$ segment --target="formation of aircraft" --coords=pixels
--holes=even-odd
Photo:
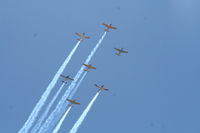
[[[100,85],[102,86],[95,84],[95,87],[99,88],[98,91],[99,92],[103,90],[108,91],[108,89],[103,87],[105,86],[104,85]]]
[[[113,48],[118,52],[114,54],[117,54],[115,55],[121,56],[121,53],[127,53],[129,52],[122,49],[124,48]]]
[[[71,106],[75,104],[78,105],[80,105],[80,103],[78,102],[75,101],[77,100],[67,99],[68,103],[69,102],[71,103],[67,106]]]
[[[102,23],[102,25],[103,25],[107,28],[103,30],[109,32],[109,29],[118,29],[115,27],[111,25],[113,24],[108,24]]]
[[[80,41],[86,39],[90,39],[90,37],[85,35],[85,33],[75,33],[76,35],[80,37],[81,38],[76,39]]]
[[[63,78],[62,82],[64,83],[68,83],[66,82],[70,80],[75,80],[72,78],[68,75],[69,76],[61,75],[59,76]]]
[[[87,67],[87,68],[83,70],[89,72],[89,69],[96,69],[96,67],[95,67],[90,64],[82,64]]]
[[[90,37],[85,35],[85,33],[74,33],[80,37],[81,38],[76,39],[80,41],[81,41],[85,39],[90,39]],[[103,30],[107,32],[109,32],[109,29],[118,29],[115,27],[111,25],[113,24],[108,24],[102,23],[102,25],[103,25],[107,28]],[[103,86],[105,85],[100,85],[94,84],[94,86],[98,88],[98,91],[96,92],[104,91],[108,91],[108,89]],[[118,53],[114,53],[119,56],[122,54],[120,53],[128,53],[128,51],[126,51],[122,48],[114,48],[117,52]],[[89,72],[90,69],[96,69],[96,67],[95,67],[90,64],[83,64],[86,68],[83,70]],[[80,103],[78,102],[75,101],[77,100],[68,99],[66,100],[70,103],[69,106],[71,106],[75,104],[80,105]],[[62,82],[66,82],[68,80],[75,80],[72,78],[69,77],[71,76],[67,76],[61,75],[62,78],[64,78],[64,81]]]

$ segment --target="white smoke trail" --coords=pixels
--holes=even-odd
[[[73,95],[74,95],[74,94],[78,88],[85,77],[87,73],[88,72],[85,72],[77,84],[75,88],[71,94],[70,93],[69,99],[72,98],[70,96]],[[61,126],[63,122],[66,117],[66,113],[65,113],[57,125],[53,132],[53,133],[57,133]]]
[[[45,103],[51,91],[57,82],[57,81],[62,73],[69,62],[72,56],[75,52],[79,45],[81,41],[78,41],[77,43],[68,56],[65,60],[64,62],[59,69],[50,83],[45,91],[41,97],[39,101],[34,108],[29,117],[23,126],[18,132],[19,133],[27,133],[28,131],[31,127],[35,121],[41,109]]]
[[[81,115],[72,128],[69,133],[76,133],[78,129],[87,115],[90,110],[92,106],[99,94],[99,92],[97,92],[97,93],[88,105]]]
[[[37,133],[37,132],[41,125],[44,120],[48,114],[50,109],[55,101],[62,90],[65,84],[66,83],[62,83],[62,84],[57,92],[54,96],[50,103],[48,105],[45,111],[40,118],[36,124],[33,128],[31,132],[32,133]]]
[[[79,87],[83,80],[87,74],[87,72],[85,72],[79,81],[76,86],[72,91],[69,96],[69,99],[71,99]]]
[[[53,133],[57,133],[59,130],[62,124],[70,110],[71,110],[72,106],[70,106],[65,113],[59,122],[56,127],[53,131]]]
[[[56,121],[60,118],[64,111],[63,106],[64,108],[64,104],[66,104],[66,100],[69,96],[70,93],[74,88],[76,84],[76,83],[80,77],[81,75],[84,71],[85,66],[82,66],[79,70],[75,77],[73,81],[68,88],[64,94],[56,107],[45,122],[40,129],[38,133],[43,133],[47,131],[48,129],[49,131],[51,127],[55,127],[53,126],[58,122]],[[106,35],[107,32],[104,32],[104,33],[99,41],[91,52],[90,55],[89,55],[84,63],[87,64],[88,64],[91,59],[98,48]]]

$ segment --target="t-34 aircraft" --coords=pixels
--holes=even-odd
[[[103,25],[107,28],[103,30],[109,32],[109,29],[117,29],[117,28],[112,26],[112,24],[108,24],[102,23],[102,25]]]
[[[96,67],[94,67],[90,64],[82,64],[87,67],[87,68],[83,70],[89,72],[89,69],[96,69]]]
[[[80,103],[78,102],[75,101],[77,100],[67,99],[68,103],[69,102],[71,103],[67,106],[71,106],[75,104],[80,105]]]
[[[102,86],[95,84],[95,87],[99,88],[98,91],[99,92],[103,90],[109,91],[108,90],[108,89],[103,87],[105,86],[104,85],[100,85]]]
[[[63,83],[67,83],[68,80],[75,80],[72,78],[68,75],[69,76],[61,75],[59,76],[63,78],[63,82],[62,80]]]
[[[117,54],[115,55],[121,56],[121,53],[127,53],[129,52],[122,49],[124,48],[113,48],[118,52],[114,54]]]
[[[74,33],[80,37],[81,38],[76,39],[80,41],[86,39],[90,39],[90,37],[85,35],[85,33]]]

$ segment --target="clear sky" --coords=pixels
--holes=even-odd
[[[83,133],[180,133],[200,133],[200,109],[199,105],[200,97],[200,64],[199,60],[200,56],[200,15],[199,0],[103,0],[99,1],[95,0],[86,0],[82,1],[74,0],[36,0],[32,1],[22,0],[5,0],[0,2],[0,59],[1,63],[0,70],[1,77],[0,92],[0,133],[14,133],[18,131],[27,119],[32,110],[63,61],[77,42],[74,32],[86,32],[92,39],[83,41],[63,74],[74,76],[81,66],[83,62],[103,33],[103,29],[102,22],[111,23],[119,29],[108,33],[101,46],[91,61],[92,64],[97,67],[97,70],[89,72],[76,94],[74,98],[82,104],[73,108],[66,119],[61,128],[60,133],[68,133],[77,119],[95,94],[96,90],[93,83],[104,84],[109,90],[109,92],[102,92],[98,98],[78,132]],[[124,48],[130,52],[120,57],[114,55],[114,47]],[[54,92],[57,90],[61,82],[58,82]]]

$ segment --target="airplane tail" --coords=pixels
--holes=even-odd
[[[104,29],[104,31],[109,32],[109,29]]]
[[[84,69],[84,71],[89,72],[89,70],[88,69]]]
[[[64,81],[61,81],[61,82],[66,84],[68,82]]]
[[[73,107],[72,104],[68,104],[67,107],[67,108],[72,107]]]
[[[84,39],[79,38],[76,40],[81,41]]]

